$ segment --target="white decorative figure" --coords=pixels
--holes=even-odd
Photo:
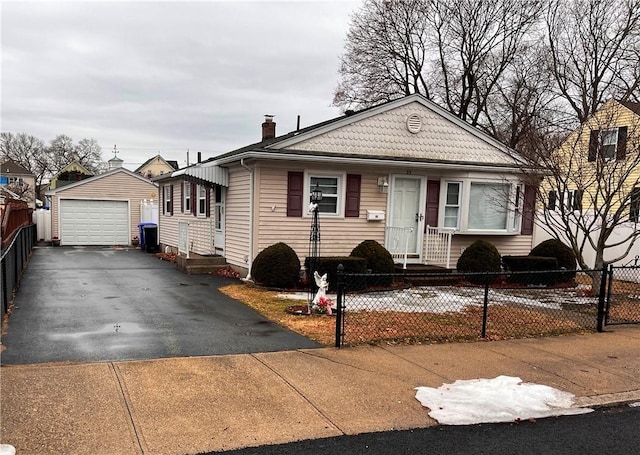
[[[314,275],[315,282],[318,287],[318,290],[313,300],[314,305],[318,306],[321,298],[327,303],[326,307],[327,314],[332,315],[331,305],[329,301],[326,296],[326,292],[329,286],[327,274],[320,276],[318,272],[315,270]]]
[[[313,303],[317,305],[321,297],[326,299],[326,292],[329,286],[326,272],[324,275],[320,276],[318,272],[315,270],[314,275],[315,282],[318,287],[318,290],[314,299],[313,298]]]

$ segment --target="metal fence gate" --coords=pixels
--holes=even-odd
[[[611,266],[608,271],[607,290],[605,299],[604,322],[605,325],[627,324],[640,324],[640,266],[631,266],[617,267]]]

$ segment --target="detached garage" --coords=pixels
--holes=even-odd
[[[52,235],[60,238],[61,245],[130,245],[133,238],[138,235],[138,225],[141,219],[140,207],[143,200],[157,200],[158,189],[156,184],[124,168],[120,168],[47,192],[47,196],[51,196],[52,226]]]

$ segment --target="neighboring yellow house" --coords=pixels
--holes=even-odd
[[[173,172],[178,169],[178,161],[166,160],[160,155],[156,155],[155,157],[149,159],[133,172],[150,179],[155,177]]]
[[[52,190],[73,183],[77,182],[94,175],[94,174],[87,169],[77,161],[73,161],[66,166],[51,179],[49,185],[49,189]]]
[[[640,219],[640,103],[609,100],[603,107],[570,135],[559,148],[543,159],[543,164],[548,173],[542,187],[544,192],[540,197],[543,211],[543,227],[568,243],[583,250],[582,267],[600,267],[603,262],[628,262],[627,258],[640,254],[640,249],[633,244],[638,234],[636,226]],[[597,250],[605,250],[605,254],[597,253]],[[590,233],[589,238],[585,238],[584,232]],[[535,242],[545,239],[539,236]],[[538,232],[544,238],[544,233]]]

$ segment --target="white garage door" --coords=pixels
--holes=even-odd
[[[127,201],[62,199],[60,203],[60,221],[61,241],[62,245],[116,245],[129,243],[129,210]]]

